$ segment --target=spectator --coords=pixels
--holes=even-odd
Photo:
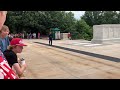
[[[68,35],[68,39],[71,40],[71,33],[69,31]]]
[[[17,55],[17,53],[21,53],[23,49],[23,46],[28,46],[24,44],[22,39],[20,38],[13,38],[10,43],[10,45],[8,49],[9,50],[4,51],[4,54],[11,68],[13,68],[18,76],[20,78],[24,76],[23,74],[26,68],[26,64],[24,60],[24,63],[20,61],[20,63],[19,63]]]
[[[0,48],[3,53],[5,50],[6,50],[10,43],[8,35],[9,34],[9,30],[8,26],[4,25],[3,25],[0,31]]]

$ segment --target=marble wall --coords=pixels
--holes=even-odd
[[[90,41],[93,43],[105,43],[109,42],[120,41],[120,24],[105,24],[101,25],[94,25],[93,28],[93,39]]]

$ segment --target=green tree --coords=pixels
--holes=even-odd
[[[83,14],[82,19],[84,19],[86,23],[90,26],[104,24],[117,24],[118,22],[118,13],[115,11],[86,11],[84,15]]]
[[[76,23],[75,28],[76,26],[76,31],[79,32],[79,36],[80,34],[79,38],[89,40],[93,39],[92,38],[92,28],[88,25],[87,24],[82,18],[80,21],[79,19]]]

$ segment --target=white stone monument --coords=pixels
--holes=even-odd
[[[94,44],[100,43],[98,44],[104,43],[115,42],[117,42],[115,41],[120,42],[120,24],[105,24],[101,25],[94,25],[93,28],[93,40],[92,38],[91,43],[96,43]]]

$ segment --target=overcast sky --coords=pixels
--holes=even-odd
[[[73,12],[76,19],[80,19],[80,18],[84,13],[86,11],[70,11],[72,12]],[[68,12],[69,12],[69,11],[65,11]]]

